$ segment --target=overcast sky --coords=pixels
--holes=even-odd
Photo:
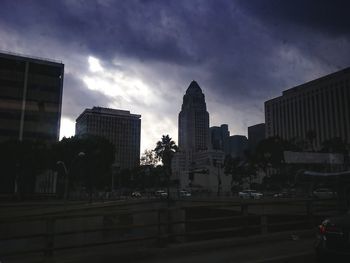
[[[141,150],[154,148],[162,134],[168,134],[177,142],[177,124],[183,96],[191,80],[197,80],[205,95],[211,126],[227,123],[232,134],[247,134],[247,127],[264,121],[264,101],[280,95],[283,90],[332,72],[350,66],[350,2],[337,0],[284,0],[207,0],[85,0],[1,0],[0,17],[0,49],[24,54],[61,60],[65,65],[65,71],[61,137],[74,135],[75,118],[86,108],[98,106],[129,110],[133,113],[142,115],[142,127]]]

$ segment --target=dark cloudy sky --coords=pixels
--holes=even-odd
[[[74,119],[87,107],[102,106],[128,110],[142,115],[142,150],[154,148],[156,141],[164,134],[169,134],[177,141],[177,119],[184,93],[192,79],[196,79],[206,96],[211,125],[229,124],[230,134],[246,134],[248,126],[264,121],[263,104],[266,100],[280,95],[283,90],[332,72],[350,66],[350,1],[332,0],[231,0],[60,0],[1,0],[0,17],[0,49],[36,56],[61,60],[65,65],[65,74],[61,137],[74,135]]]

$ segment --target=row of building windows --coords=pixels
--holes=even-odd
[[[308,131],[313,129],[316,133],[318,146],[325,140],[334,137],[343,137],[346,141],[350,139],[349,133],[350,129],[349,119],[349,110],[348,105],[350,98],[349,86],[332,86],[326,86],[322,88],[318,88],[316,92],[309,91],[303,95],[299,95],[288,98],[280,98],[266,103],[266,111],[267,133],[268,136],[278,135],[285,139],[300,138],[305,138]]]
[[[116,156],[115,160],[120,163],[121,167],[126,168],[132,168],[139,164],[140,154],[140,135],[141,119],[129,118],[126,116],[108,116],[97,113],[86,113],[86,112],[78,117],[76,127],[77,133],[83,134],[86,133],[101,136],[107,139],[115,145],[116,152],[115,155]]]

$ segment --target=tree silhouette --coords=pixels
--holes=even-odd
[[[168,196],[169,199],[170,197],[170,192],[169,187],[170,183],[169,181],[171,173],[171,162],[174,155],[178,148],[174,141],[168,136],[170,135],[163,135],[160,141],[158,141],[154,150],[157,157],[162,161],[165,172],[166,177],[166,181]]]
[[[25,141],[9,140],[1,143],[0,146],[0,164],[1,168],[0,187],[0,192],[12,193],[16,190],[18,195],[30,193],[34,193],[36,175],[49,168],[51,164],[51,150],[49,146],[42,142],[38,141]]]
[[[174,141],[168,136],[170,135],[163,135],[160,141],[158,141],[154,150],[156,155],[162,162],[164,167],[170,172],[171,172],[171,162],[175,152],[177,152],[178,148]]]
[[[141,165],[145,165],[149,166],[154,167],[156,166],[159,160],[159,159],[155,153],[155,151],[153,150],[148,150],[146,149],[142,155],[140,159],[140,163]]]
[[[234,158],[230,156],[232,155],[228,155],[225,157],[224,166],[224,172],[226,176],[229,175],[231,175],[231,190],[236,182],[237,183],[240,185],[242,184],[244,176],[245,176],[244,171],[243,172],[244,167],[242,166],[243,162],[243,161],[240,157],[236,157]]]
[[[72,187],[82,184],[90,188],[95,188],[102,189],[107,186],[110,186],[111,170],[111,164],[113,163],[115,154],[115,147],[107,140],[98,136],[87,135],[85,136],[75,136],[68,138],[64,138],[53,146],[54,158],[55,162],[60,161],[64,162],[69,172],[69,179]],[[84,156],[78,158],[79,153],[83,152]]]

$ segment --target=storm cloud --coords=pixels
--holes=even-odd
[[[247,134],[247,126],[264,121],[263,104],[265,100],[278,96],[283,90],[332,72],[350,65],[349,8],[347,1],[318,1],[238,0],[234,1],[216,0],[172,0],[168,1],[154,0],[125,1],[99,0],[91,1],[73,0],[51,1],[30,0],[26,1],[12,0],[3,0],[0,12],[0,49],[61,60],[65,65],[65,77],[63,103],[63,118],[61,136],[71,136],[74,132],[74,120],[86,107],[101,106],[123,109],[142,115],[142,149],[153,147],[162,134],[168,134],[177,140],[177,117],[185,90],[193,78],[197,81],[205,93],[211,125],[228,124],[232,134]]]

